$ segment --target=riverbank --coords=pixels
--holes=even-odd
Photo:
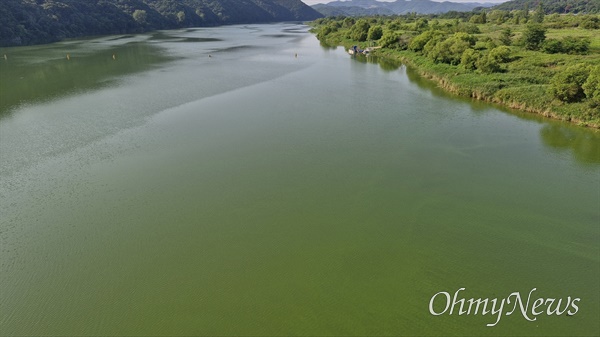
[[[494,103],[555,119],[569,122],[585,127],[600,128],[600,97],[593,96],[597,83],[592,80],[600,71],[600,39],[597,28],[588,30],[579,28],[557,29],[542,27],[545,42],[534,50],[528,49],[523,41],[531,26],[508,24],[466,24],[457,20],[411,21],[405,18],[383,18],[361,19],[351,24],[345,19],[341,21],[329,18],[316,21],[313,29],[322,44],[341,45],[347,48],[353,45],[363,46],[374,43],[384,46],[370,54],[385,59],[400,62],[415,69],[421,76],[434,81],[444,90],[457,95]],[[556,42],[574,45],[560,53],[553,52],[548,45]],[[360,41],[361,37],[357,32],[359,26],[366,27],[367,34],[377,38],[370,42]],[[373,35],[373,30],[381,30],[380,34]]]
[[[428,62],[426,58],[411,52],[396,52],[383,50],[372,54],[380,57],[400,62],[416,70],[421,76],[437,83],[443,89],[453,94],[461,96],[503,105],[510,108],[541,115],[545,117],[570,122],[582,126],[600,129],[600,121],[598,117],[586,118],[577,113],[588,108],[580,103],[578,107],[574,107],[570,104],[561,104],[545,97],[544,92],[538,87],[515,88],[502,90],[504,88],[502,83],[488,82],[488,85],[476,86],[478,82],[471,82],[460,77],[466,75],[459,72],[452,72],[452,68],[443,66],[435,68],[427,67]],[[539,94],[538,98],[530,99],[519,99],[519,96],[533,96]]]

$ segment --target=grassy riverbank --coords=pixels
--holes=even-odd
[[[534,21],[533,17],[519,18],[524,13],[496,11],[488,14],[470,13],[453,18],[449,17],[430,18],[412,16],[360,18],[326,18],[315,21],[313,30],[323,44],[366,47],[372,44],[384,47],[373,52],[377,56],[400,61],[416,69],[423,76],[438,82],[441,87],[455,94],[492,102],[589,127],[600,128],[600,16],[549,15]]]

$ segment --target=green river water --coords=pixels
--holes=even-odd
[[[0,335],[295,335],[328,336],[375,335],[425,336],[450,335],[599,335],[600,331],[600,132],[447,95],[403,66],[350,58],[342,49],[323,48],[305,26],[293,24],[218,27],[72,40],[50,45],[0,49],[0,77]],[[432,296],[442,291],[453,295],[462,287],[461,298],[506,299],[514,291],[534,299],[578,300],[576,314],[529,314],[529,322],[518,308],[510,315],[504,314],[515,306],[514,295],[495,326],[496,314],[430,313]],[[445,296],[436,296],[433,311],[444,310]]]

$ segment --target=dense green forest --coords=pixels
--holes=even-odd
[[[322,17],[319,13],[299,0],[0,0],[0,17],[2,21],[0,28],[0,46],[13,46],[53,42],[66,38],[91,35],[133,33],[159,29],[218,25],[224,24],[270,22],[299,20],[306,21]]]
[[[457,12],[427,16],[414,14],[390,17],[331,17],[315,20],[313,30],[323,45],[329,46],[343,45],[347,48],[354,45],[364,48],[370,46],[382,47],[372,51],[366,58],[380,57],[399,61],[418,70],[422,75],[436,81],[446,90],[460,95],[502,104],[511,107],[598,128],[600,123],[600,15],[547,14],[543,6],[539,4],[532,11],[525,5],[523,9],[510,11],[497,10],[466,13]]]

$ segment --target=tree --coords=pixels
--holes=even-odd
[[[400,37],[398,33],[392,31],[386,30],[379,42],[380,45],[385,48],[394,48],[399,47],[399,45]]]
[[[514,34],[513,34],[511,29],[510,28],[506,28],[501,31],[500,42],[505,45],[509,47],[512,43],[512,38]]]
[[[586,81],[582,86],[583,89],[586,96],[591,102],[593,105],[598,106],[600,105],[600,66],[595,66],[591,71]]]
[[[177,14],[177,21],[180,23],[184,21],[185,21],[186,16],[184,12],[183,11],[179,11]]]
[[[475,37],[465,33],[456,33],[445,40],[436,43],[431,50],[427,50],[427,55],[436,62],[446,63],[454,65],[458,65],[461,61],[461,58],[464,52],[475,44]],[[428,44],[433,43],[436,39],[432,39]],[[429,49],[426,44],[424,50]]]
[[[423,50],[425,46],[430,40],[434,38],[443,37],[444,33],[441,31],[434,31],[430,30],[422,33],[414,38],[413,38],[408,47],[411,50],[416,52],[421,51]]]
[[[490,53],[484,55],[477,60],[475,64],[477,69],[484,73],[489,73],[498,72],[502,69],[499,63],[492,57],[490,57]]]
[[[137,21],[139,23],[145,23],[147,19],[147,12],[144,10],[140,10],[138,9],[133,12],[132,16],[136,22]]]
[[[428,20],[424,18],[421,18],[417,20],[415,24],[415,29],[418,31],[422,31],[428,28]]]
[[[352,27],[350,33],[350,38],[353,40],[360,41],[362,42],[367,40],[370,27],[370,25],[368,21],[364,19],[359,19]]]
[[[494,48],[489,52],[488,57],[494,60],[495,62],[500,63],[505,63],[510,61],[510,58],[511,50],[509,47],[505,46],[500,46],[495,48]]]
[[[544,11],[542,3],[542,1],[540,1],[534,14],[532,18],[532,21],[536,23],[543,23],[544,19]]]
[[[380,40],[383,35],[383,30],[381,26],[377,25],[378,26],[373,26],[369,28],[367,40]]]
[[[343,21],[343,25],[345,28],[349,28],[353,26],[355,23],[355,19],[351,17],[346,17]]]
[[[568,67],[564,70],[556,74],[551,80],[550,93],[556,98],[565,102],[580,102],[585,96],[584,88],[583,87],[587,80],[590,70],[589,66],[580,63]]]
[[[599,29],[600,27],[600,19],[597,17],[591,16],[589,16],[582,20],[581,25],[583,28],[592,30],[595,29]]]
[[[461,57],[461,60],[460,65],[467,70],[475,70],[476,68],[476,64],[480,56],[479,52],[473,49],[469,48],[464,51]]]
[[[546,36],[545,37],[546,30],[541,24],[535,23],[529,23],[526,28],[523,34],[522,40],[524,45],[526,49],[533,50],[537,50],[545,40]]]
[[[133,12],[132,16],[136,22],[137,22],[140,24],[145,24],[147,19],[147,12],[144,10],[140,10],[138,9]]]

